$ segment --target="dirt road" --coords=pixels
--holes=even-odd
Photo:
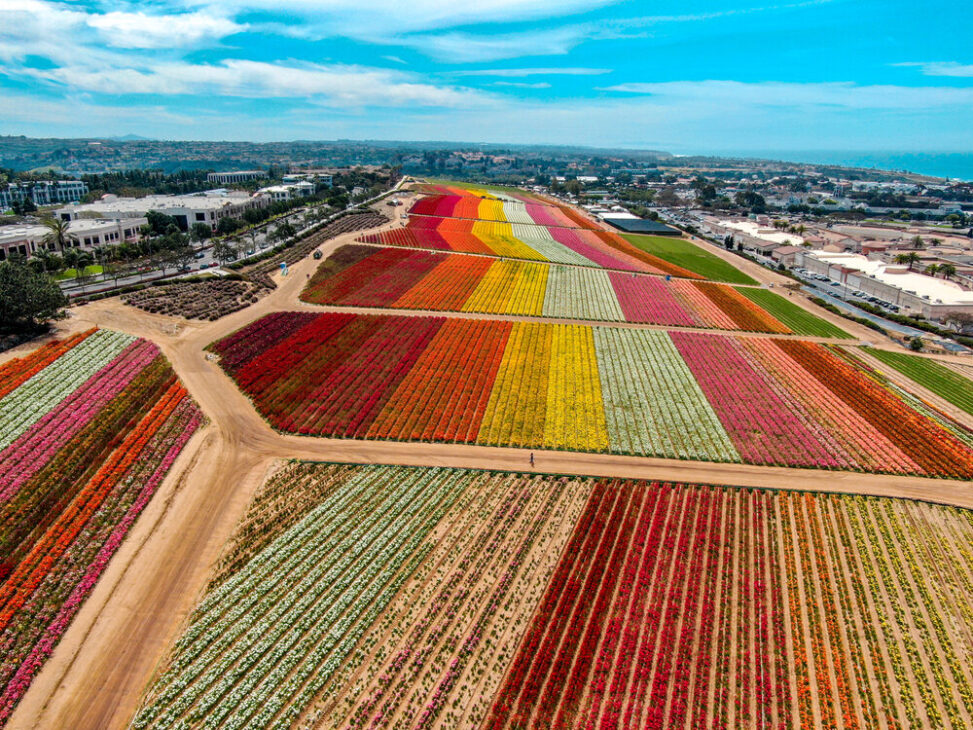
[[[98,325],[144,337],[158,344],[210,422],[191,441],[24,698],[10,722],[10,728],[123,728],[136,708],[141,693],[191,610],[223,545],[267,471],[281,457],[352,462],[466,467],[529,471],[528,459],[524,450],[442,444],[333,440],[280,435],[268,427],[248,401],[203,349],[209,343],[270,312],[301,307],[296,298],[316,264],[311,258],[294,265],[275,291],[251,307],[212,323],[188,323],[145,313],[110,299],[80,307],[60,328],[59,334]],[[652,459],[609,455],[535,451],[535,471],[873,494],[917,498],[973,508],[973,485],[952,481]],[[359,235],[352,232],[321,246],[325,254]]]

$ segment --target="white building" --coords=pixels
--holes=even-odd
[[[76,181],[41,181],[21,183],[10,183],[4,188],[0,190],[0,210],[10,209],[14,203],[22,203],[29,198],[35,205],[40,206],[68,203],[80,201],[88,192],[87,183]]]
[[[267,177],[267,172],[263,170],[249,170],[247,171],[217,172],[208,173],[207,178],[208,182],[224,185],[229,184],[246,182]]]
[[[68,220],[91,217],[112,218],[144,218],[149,211],[156,211],[173,217],[182,230],[188,230],[194,223],[205,223],[214,231],[223,218],[240,218],[247,209],[268,207],[271,198],[257,194],[253,196],[245,192],[210,191],[204,193],[177,196],[169,195],[153,195],[142,198],[122,198],[112,195],[107,195],[97,202],[83,205],[68,206],[58,210],[56,215]]]
[[[68,230],[68,247],[89,250],[100,246],[117,245],[123,242],[134,242],[139,239],[141,227],[147,224],[145,217],[113,220],[103,219],[81,219],[71,221]],[[45,242],[45,238],[50,234],[50,230],[41,224],[0,227],[0,260],[5,260],[12,254],[19,254],[28,258],[42,249],[57,252],[56,244]]]
[[[257,193],[269,196],[273,202],[282,202],[296,199],[309,197],[314,194],[316,187],[314,184],[306,181],[302,181],[291,184],[280,185],[261,188]]]
[[[806,268],[809,272],[823,275],[849,288],[898,306],[910,314],[917,314],[929,319],[941,319],[948,314],[960,312],[973,314],[973,291],[965,289],[956,283],[910,270],[906,265],[892,264],[851,253],[829,253],[821,251],[805,251],[796,257],[795,264]]]
[[[333,175],[329,173],[324,173],[309,172],[305,173],[291,173],[283,176],[282,179],[283,184],[291,184],[303,181],[308,181],[325,185],[329,188],[333,186]]]

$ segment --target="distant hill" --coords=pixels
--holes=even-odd
[[[119,136],[109,137],[110,140],[115,141],[119,141],[123,142],[130,141],[153,141],[153,138],[141,136],[136,134],[125,134],[127,135]]]

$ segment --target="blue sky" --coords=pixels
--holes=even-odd
[[[973,151],[973,3],[960,1],[838,0],[723,2],[696,0],[296,0],[151,0],[143,2],[0,0],[0,133],[39,136],[106,136],[133,133],[163,139],[291,140],[344,138],[571,144],[662,149],[678,153],[810,150]]]

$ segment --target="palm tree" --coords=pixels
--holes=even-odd
[[[906,263],[910,272],[913,268],[913,266],[921,260],[919,255],[914,252],[895,255],[895,263],[901,264]]]
[[[924,273],[931,276],[935,277],[935,276],[939,271],[939,266],[936,264],[930,264],[924,269]]]
[[[956,274],[956,268],[953,264],[940,264],[937,271],[943,275],[944,279],[948,280]]]
[[[59,252],[63,254],[67,244],[73,239],[69,231],[70,222],[61,218],[46,218],[41,222],[50,231],[44,238],[44,242],[49,245],[54,244]]]

